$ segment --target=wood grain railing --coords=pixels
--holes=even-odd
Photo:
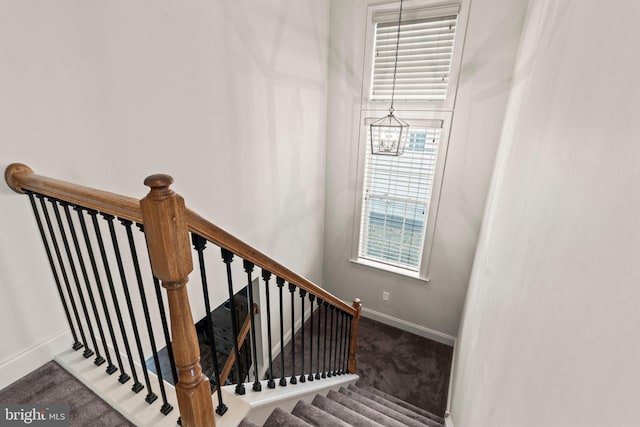
[[[167,293],[170,314],[174,356],[178,374],[176,392],[183,426],[214,426],[215,422],[208,378],[202,372],[200,361],[200,351],[186,287],[189,275],[193,269],[189,238],[189,232],[196,233],[209,241],[266,270],[339,309],[352,318],[348,349],[348,372],[356,373],[357,328],[361,310],[361,302],[357,299],[350,305],[185,207],[184,199],[170,189],[173,179],[167,175],[151,175],[143,181],[150,189],[147,195],[141,200],[58,180],[36,174],[25,164],[15,163],[8,166],[5,171],[5,179],[10,188],[19,193],[35,193],[144,225],[148,251],[154,276],[160,279]],[[236,339],[243,342],[249,329],[247,324],[242,329],[245,335]]]
[[[208,221],[192,211],[187,209],[187,213],[189,225],[189,229],[205,238],[211,242],[232,252],[243,259],[251,262],[257,266],[269,271],[274,275],[279,277],[305,290],[330,303],[355,317],[359,309],[346,303],[312,282],[296,273],[254,248],[212,223]]]
[[[140,223],[142,223],[143,219],[139,200],[114,193],[95,189],[35,174],[31,168],[23,164],[15,163],[8,166],[5,171],[5,180],[10,188],[19,193],[23,193],[27,190],[83,206],[87,208],[106,213]]]

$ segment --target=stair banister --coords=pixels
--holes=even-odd
[[[186,213],[183,199],[169,188],[173,178],[166,175],[149,176],[145,181],[152,189],[142,201],[136,199],[35,174],[32,169],[23,164],[15,163],[5,168],[5,180],[10,188],[19,193],[30,191],[125,219],[144,224],[148,247],[154,275],[160,279],[167,290],[170,314],[174,356],[179,371],[176,392],[183,427],[205,427],[216,426],[208,379],[202,373],[199,361],[199,346],[185,285],[192,266]]]
[[[185,213],[184,199],[169,188],[174,179],[167,175],[159,174],[147,177],[143,183],[152,189],[140,202],[150,259],[154,275],[159,278],[167,291],[170,313],[172,337],[174,344],[174,356],[178,372],[178,382],[176,392],[182,423],[186,427],[215,426],[209,379],[203,374],[200,362],[200,351],[186,287],[188,276],[193,269],[187,219]]]
[[[335,307],[349,317],[350,321],[345,334],[347,372],[356,374],[356,359],[358,323],[361,313],[361,303],[358,298],[350,305],[346,303],[185,207],[184,199],[169,188],[174,179],[167,175],[152,175],[144,181],[151,188],[146,197],[141,200],[37,175],[26,165],[14,162],[5,169],[5,179],[10,188],[19,193],[38,194],[144,225],[148,250],[154,275],[162,281],[163,286],[167,291],[171,321],[174,357],[179,370],[176,388],[182,423],[186,427],[215,426],[212,403],[208,378],[202,373],[199,356],[200,352],[186,288],[188,277],[193,268],[189,236],[189,231],[196,234],[243,259],[245,263],[254,265],[274,275],[279,280],[289,282],[290,291],[300,288],[300,293],[308,293],[328,304],[332,314]],[[333,315],[330,324],[333,328]]]
[[[353,305],[349,305],[328,292],[259,251],[187,208],[187,213],[190,231],[199,235],[211,242],[232,252],[243,259],[248,261],[282,279],[308,292],[342,310],[353,318],[348,348],[348,373],[356,374],[357,364],[356,360],[357,348],[357,332],[359,319],[361,315],[362,304],[359,298],[354,299]]]

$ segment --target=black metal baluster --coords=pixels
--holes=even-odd
[[[320,372],[321,368],[320,357],[320,344],[321,326],[320,328],[321,322],[321,306],[323,301],[318,297],[317,300],[317,334],[316,338],[317,340],[316,344],[317,358],[316,356],[317,369],[315,379],[318,380],[321,378]]]
[[[268,271],[262,268],[262,277],[265,283],[266,296],[267,314],[267,325],[268,347],[268,359],[269,363],[268,378],[267,387],[272,389],[275,388],[275,382],[273,378],[273,368],[272,345],[271,323],[270,308],[270,300],[269,281],[272,274]]]
[[[344,336],[343,359],[343,364],[342,373],[345,374],[347,373],[348,354],[349,336],[349,328],[348,323],[350,316],[346,312],[342,315],[344,316],[344,330],[345,328]]]
[[[336,367],[334,371],[334,375],[341,375],[340,365],[341,361],[342,351],[342,344],[343,340],[342,339],[343,335],[342,320],[343,320],[342,315],[342,310],[337,309],[337,324],[338,332],[337,330],[338,341],[336,345],[337,350],[335,363]]]
[[[83,236],[89,257],[91,266],[94,276],[103,310],[107,324],[108,330],[112,341],[115,341],[115,336],[106,301],[102,287],[102,285],[95,258],[93,249],[90,240],[86,223],[85,218],[82,212],[83,208],[77,205],[74,209],[77,211],[77,212]],[[107,365],[106,372],[110,375],[118,369],[113,365],[108,347],[99,316],[97,310],[95,313],[98,324],[99,331],[103,344],[103,346],[107,360]],[[93,297],[90,298],[93,302]]]
[[[167,350],[167,356],[169,360],[174,387],[178,382],[177,370],[173,353],[173,348],[166,313],[162,296],[161,285],[160,281],[157,277],[153,276],[154,289],[156,294],[156,298],[158,303],[165,342]]]
[[[143,283],[141,271],[140,270],[139,261],[131,227],[133,221],[121,220],[122,224],[125,226],[128,240],[137,283],[144,315],[146,326],[157,375],[160,390],[163,403],[161,411],[164,415],[168,414],[172,408],[167,401],[157,349],[152,325],[149,313],[146,294]],[[146,403],[151,403],[157,399],[157,395],[153,393],[151,388],[148,384],[148,393],[145,399]],[[142,357],[143,372],[148,382],[149,378],[145,359]]]
[[[343,359],[344,341],[344,313],[339,309],[338,314],[340,322],[340,334],[339,338],[340,340],[338,357],[337,362],[337,375],[342,375],[343,371],[342,366]]]
[[[177,371],[173,354],[172,341],[171,341],[164,303],[162,298],[162,294],[160,280],[154,276],[153,277],[154,288],[158,305],[167,351],[168,358],[170,363],[171,372],[173,380],[173,385],[176,385],[178,381]],[[140,231],[144,234],[144,225],[139,223],[136,224]]]
[[[84,261],[84,257],[81,251],[75,227],[72,220],[68,203],[61,203],[63,207],[74,247],[77,259],[80,267],[86,290],[88,294],[93,313],[103,344],[104,344],[104,336],[94,297],[90,284],[86,268]],[[96,357],[94,360],[94,364],[98,366],[102,365],[105,361],[100,352],[95,336],[91,321],[86,309],[86,304],[83,304],[91,338],[94,348]]]
[[[44,246],[45,250],[54,278],[56,285],[63,307],[72,335],[74,343],[73,344],[73,349],[76,350],[83,346],[78,341],[74,325],[72,321],[67,303],[65,298],[57,271],[54,262],[45,232],[35,201],[34,194],[31,192],[26,192],[30,200],[31,205]],[[42,200],[40,194],[38,197]]]
[[[313,325],[314,327],[313,314],[314,314],[313,307],[314,301],[316,296],[310,293],[309,292],[310,310],[310,332],[309,336],[310,348],[310,359],[309,374],[307,378],[310,381],[314,381],[313,368],[313,350],[314,330]]]
[[[244,352],[245,358],[245,365],[247,368],[246,377],[245,377],[248,382],[250,379],[250,368],[252,360],[251,357],[251,349],[250,351],[251,342],[250,338],[245,336],[245,339],[244,344],[248,350]],[[249,327],[251,326],[250,324]]]
[[[238,379],[238,383],[236,384],[235,393],[241,395],[245,394],[245,389],[241,380],[239,348],[237,343],[238,337],[238,329],[237,318],[235,308],[233,285],[232,278],[231,263],[234,257],[233,253],[221,247],[221,255],[226,266],[228,289],[230,305],[233,336],[233,346],[236,358],[235,365],[236,378]]]
[[[329,304],[326,300],[323,304],[324,316],[324,333],[323,356],[323,366],[321,378],[326,378],[327,376],[326,362],[327,340],[327,324],[328,310]]]
[[[120,308],[117,299],[114,285],[102,235],[97,218],[98,211],[89,210],[88,212],[91,217],[95,234],[97,239],[103,265],[109,287],[110,293],[121,333],[129,359],[131,360],[130,351]],[[111,328],[111,336],[118,365],[121,373],[118,380],[122,384],[126,383],[131,378],[126,372],[123,365],[119,349],[115,335]],[[109,315],[108,309],[105,303],[104,307],[106,316]]]
[[[253,286],[252,273],[254,268],[254,264],[247,260],[243,260],[243,265],[244,269],[247,274],[247,286],[249,301],[249,310],[251,322],[250,329],[252,348],[252,353],[254,369],[254,376],[253,391],[261,391],[261,384],[259,380],[258,369],[258,360],[256,336],[255,326],[254,311],[253,306],[254,308]]]
[[[349,319],[349,315],[343,311],[342,314],[342,328],[344,331],[344,344],[342,347],[342,368],[341,373],[346,375],[347,371],[347,347],[349,344],[349,337],[347,327],[347,320]]]
[[[340,339],[341,337],[340,350],[339,369],[339,373],[341,376],[344,372],[343,366],[344,358],[344,343],[345,329],[346,319],[344,311],[340,311],[341,321],[341,332]]]
[[[84,300],[84,295],[80,286],[80,281],[73,258],[67,237],[67,233],[62,223],[62,218],[60,215],[60,209],[58,208],[58,200],[49,198],[56,220],[64,248],[71,271],[71,275],[76,286],[76,290],[78,293],[78,297],[80,300],[80,306],[84,315],[84,319],[89,330],[89,336],[95,347],[96,340],[91,323],[91,319],[89,319],[89,313],[86,302]],[[93,350],[90,349],[84,334],[84,330],[79,315],[77,319],[78,325],[84,346],[84,351],[81,355],[86,359],[94,355]],[[63,207],[67,202],[59,202]],[[71,293],[71,287],[67,290]]]
[[[130,319],[131,325],[133,329],[135,343],[137,348],[143,369],[144,379],[150,394],[151,390],[144,357],[141,346],[137,323],[130,296],[129,288],[118,242],[113,220],[115,218],[111,215],[102,214],[107,221],[117,265],[124,293]],[[129,361],[134,381],[132,389],[136,394],[144,388],[144,387],[138,380],[133,358],[130,352],[128,352]],[[122,224],[129,220],[121,220]]]
[[[292,373],[290,379],[290,384],[297,384],[296,372],[295,365],[295,308],[295,292],[296,286],[290,283],[289,282],[288,288],[291,295],[291,332],[292,366]]]
[[[304,326],[305,321],[304,316],[305,318],[305,298],[307,293],[304,289],[300,288],[299,294],[301,299],[301,308],[302,328],[301,326],[302,334],[301,341],[302,355],[301,359],[302,363],[301,370],[301,374],[299,378],[299,382],[302,383],[306,382],[305,371],[305,324]]]
[[[350,342],[351,338],[352,326],[353,317],[348,315],[347,317],[348,321],[348,325],[347,334],[348,337],[347,342],[347,349],[345,357],[345,373],[349,373],[348,366],[349,362],[350,348]]]
[[[284,356],[285,358],[284,347],[284,340],[283,309],[283,289],[285,281],[281,277],[276,277],[276,282],[279,289],[279,295],[280,335],[280,348],[281,370],[281,377],[279,383],[280,386],[287,386],[287,381],[285,375],[285,363]]]
[[[329,349],[329,368],[327,373],[327,377],[331,377],[333,375],[332,364],[333,345],[334,339],[334,320],[335,306],[330,305],[330,326]]]
[[[221,389],[219,368],[213,323],[211,319],[211,311],[210,301],[204,256],[204,250],[206,247],[206,239],[192,232],[192,241],[194,248],[198,254],[199,265],[206,313],[205,318],[206,331],[210,344],[214,368],[213,382],[217,385],[216,389],[218,401],[218,405],[216,411],[220,416],[227,412],[228,408],[224,403]]]
[[[89,349],[84,331],[78,312],[74,297],[71,288],[60,250],[52,228],[51,227],[50,232],[60,267],[71,304],[78,329],[80,333],[82,344],[85,348],[83,353],[83,357],[88,358],[94,353]],[[61,236],[63,239],[63,243],[67,249],[67,254],[69,258],[68,242],[66,240],[60,216],[55,199],[49,198],[48,199],[52,206],[54,214],[56,218]],[[50,225],[50,219],[47,211],[46,216],[48,225]],[[45,205],[43,200],[42,200],[43,209],[45,209]],[[70,258],[68,262],[72,262]]]
[[[284,374],[284,329],[283,320],[284,316],[282,304],[282,289],[284,286],[284,279],[276,276],[276,284],[278,287],[279,294],[279,298],[280,306],[279,304],[280,316],[280,359],[281,365],[280,376],[280,380],[279,384],[284,387],[288,384]],[[271,343],[269,343],[269,348],[271,348]],[[270,360],[272,355],[269,355]],[[268,291],[266,295],[269,295]]]

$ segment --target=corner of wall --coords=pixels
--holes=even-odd
[[[70,346],[71,340],[70,331],[64,331],[19,353],[0,363],[0,389],[4,388],[44,364],[53,359],[54,356]]]
[[[450,346],[454,346],[457,338],[435,330],[413,323],[364,307],[363,306],[362,311],[363,316],[400,329]]]

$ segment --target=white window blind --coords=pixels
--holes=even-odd
[[[419,13],[407,12],[409,16],[419,16],[415,19],[406,20],[403,12],[403,21],[400,26],[400,36],[396,77],[395,100],[442,101],[446,98],[454,46],[457,15],[451,8],[444,8],[441,12],[447,15],[420,17]],[[375,25],[374,54],[370,100],[390,100],[392,95],[394,66],[398,26],[396,13],[394,22],[393,16],[385,15],[374,17]]]
[[[372,155],[369,149],[366,155],[360,228],[359,258],[378,262],[415,271],[419,271],[432,192],[441,133],[443,124],[442,120],[420,120],[413,123],[409,131],[409,139],[403,155],[399,157]],[[373,118],[365,120],[365,125],[374,120]]]

